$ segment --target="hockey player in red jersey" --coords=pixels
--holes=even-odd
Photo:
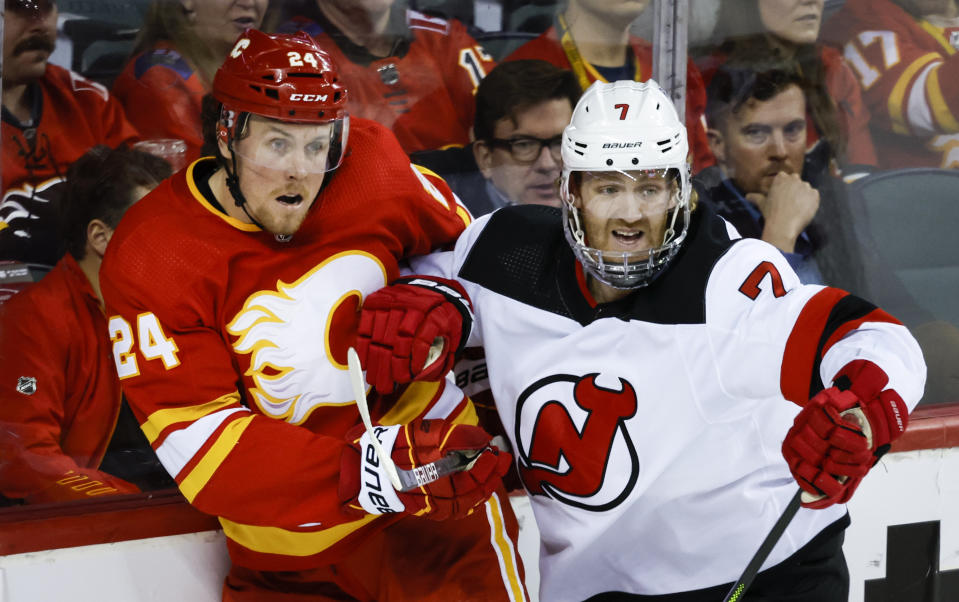
[[[252,29],[240,37],[213,81],[214,96],[222,103],[217,158],[200,159],[162,185],[130,211],[116,233],[104,261],[101,278],[114,354],[123,389],[155,450],[189,502],[220,519],[233,563],[224,587],[225,600],[263,600],[293,592],[313,600],[390,600],[524,599],[521,566],[515,552],[516,522],[499,481],[509,464],[509,454],[490,448],[470,468],[411,491],[393,492],[390,484],[362,477],[371,457],[357,449],[362,432],[347,369],[347,348],[352,343],[362,298],[398,276],[402,259],[451,244],[470,218],[441,180],[413,168],[392,135],[383,126],[347,115],[348,93],[329,58],[307,34],[271,36]],[[370,399],[372,418],[398,438],[384,445],[400,468],[409,469],[439,459],[449,450],[485,448],[490,436],[477,427],[472,403],[435,367],[432,378]]]
[[[823,41],[842,48],[844,57],[858,77],[866,104],[872,115],[871,127],[880,167],[886,169],[917,167],[959,168],[959,20],[956,16],[955,0],[926,1],[912,0],[849,0],[823,25]]]
[[[432,255],[414,268],[461,284],[472,300],[473,322],[448,325],[451,333],[470,330],[468,344],[485,347],[491,388],[541,533],[541,599],[552,601],[599,599],[709,602],[722,599],[801,486],[805,503],[768,557],[745,599],[846,602],[850,583],[840,544],[849,519],[844,505],[867,472],[905,429],[909,412],[921,396],[926,372],[921,353],[906,328],[882,310],[839,289],[801,283],[777,248],[757,239],[743,239],[723,220],[691,198],[685,130],[665,93],[653,82],[591,85],[576,107],[563,140],[562,209],[528,205],[505,208],[475,221],[460,237],[453,251]],[[358,344],[371,384],[385,390],[418,374],[384,320],[402,323],[414,333],[416,319],[404,320],[406,304],[419,309],[430,292],[404,282],[370,295],[361,316]],[[847,422],[844,411],[861,416],[863,423]]]

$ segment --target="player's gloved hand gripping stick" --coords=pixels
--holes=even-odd
[[[818,502],[827,496],[823,495],[814,495],[799,487],[796,492],[779,518],[769,532],[739,578],[730,589],[723,602],[736,602],[740,600],[758,573],[762,565],[801,506]],[[857,422],[861,425],[863,432],[870,444],[872,440],[871,428],[860,408],[856,407],[844,411],[841,415],[846,421]],[[845,476],[839,476],[837,480],[843,483],[849,478]]]
[[[360,361],[355,349],[351,347],[348,351],[348,363],[354,396],[365,428],[370,437],[370,442],[377,454],[394,488],[398,491],[411,491],[458,471],[469,470],[484,451],[491,449],[488,445],[480,449],[452,451],[442,458],[428,464],[416,467],[412,470],[398,469],[374,433],[366,398],[366,386]],[[431,362],[428,358],[427,365]]]
[[[887,389],[888,377],[875,363],[856,359],[842,368],[833,380],[835,385],[818,393],[803,406],[783,442],[782,453],[797,483],[808,495],[803,498],[803,505],[810,508],[824,508],[836,503],[848,503],[862,479],[906,428],[908,421],[908,408],[895,389]]]
[[[351,445],[345,448],[341,461],[340,482],[340,497],[347,512],[374,514],[404,512],[441,520],[466,516],[488,499],[510,466],[512,456],[490,444],[490,435],[480,427],[437,419],[425,420],[417,419],[408,424],[382,426],[372,424],[366,399],[366,384],[357,354],[352,348],[347,352],[352,386],[363,423],[346,436]]]
[[[782,452],[800,488],[724,601],[734,602],[740,599],[800,506],[815,509],[849,501],[861,480],[905,430],[908,422],[908,408],[895,390],[885,389],[889,377],[876,364],[865,360],[855,360],[840,369],[833,381],[835,386],[823,390],[806,403],[795,419],[783,442]]]

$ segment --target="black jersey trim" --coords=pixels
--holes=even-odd
[[[848,576],[841,577],[846,571],[842,548],[845,530],[852,523],[847,512],[845,515],[825,527],[808,542],[781,562],[760,572],[754,582],[758,589],[762,590],[768,584],[773,584],[776,591],[791,590],[794,584],[804,578],[808,580],[809,569],[803,570],[803,566],[812,566],[818,574],[835,575],[848,583]],[[715,602],[722,599],[734,584],[732,582],[707,588],[659,595],[645,595],[620,592],[604,592],[588,598],[585,602]],[[760,599],[774,599],[759,595]],[[835,599],[839,599],[840,594],[837,590]]]
[[[826,343],[834,333],[847,323],[863,318],[877,309],[875,305],[857,296],[849,294],[840,299],[832,308],[824,326],[818,342],[814,360],[809,392],[809,400],[825,388],[820,376],[820,367],[824,348]]]
[[[537,205],[518,205],[504,208],[494,212],[473,246],[458,274],[461,278],[527,305],[575,320],[584,326],[602,317],[665,324],[701,324],[705,322],[705,291],[709,276],[718,260],[726,253],[735,241],[730,239],[725,222],[709,208],[702,206],[693,213],[686,242],[663,274],[648,286],[637,290],[621,300],[592,307],[582,294],[576,279],[576,259],[564,236],[561,211],[556,208]]]
[[[574,319],[575,309],[566,306],[557,286],[557,275],[564,266],[572,266],[575,259],[562,234],[560,210],[540,205],[508,206],[494,212],[480,234],[459,271],[458,276],[497,293],[543,310]]]

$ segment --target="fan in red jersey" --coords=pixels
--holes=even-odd
[[[2,76],[3,101],[2,122],[2,201],[0,205],[0,260],[14,260],[51,266],[62,256],[57,234],[64,177],[68,166],[96,144],[103,144],[114,147],[135,141],[139,134],[127,120],[121,106],[102,85],[85,79],[76,73],[48,63],[55,46],[58,10],[53,0],[7,0],[4,18]]]
[[[379,433],[392,432],[393,440],[381,442],[398,466],[410,471],[453,450],[483,450],[469,468],[407,492],[395,489],[376,475],[364,442],[346,358],[358,326],[358,308],[366,296],[399,277],[401,261],[449,246],[470,220],[469,215],[441,180],[412,166],[393,135],[381,125],[347,115],[349,93],[328,55],[306,34],[268,35],[252,29],[240,37],[213,81],[214,96],[222,104],[216,139],[218,156],[198,160],[164,183],[129,212],[114,237],[100,273],[114,355],[125,395],[162,463],[192,505],[220,518],[233,563],[223,589],[224,600],[262,600],[266,596],[295,592],[319,599],[398,600],[526,600],[521,564],[514,550],[518,527],[501,482],[511,456],[490,446],[469,399],[437,370],[433,378],[370,396],[370,413]]]
[[[267,8],[267,0],[250,0],[242,2],[231,0],[152,0],[138,33],[129,61],[113,83],[112,92],[124,106],[130,120],[145,138],[182,140],[186,147],[183,162],[191,162],[200,157],[203,143],[202,110],[204,96],[210,93],[214,74],[232,48],[237,36],[250,27],[258,28],[262,22]]]
[[[169,165],[159,157],[132,149],[96,146],[73,163],[68,172],[65,212],[71,226],[62,233],[67,253],[47,275],[0,307],[0,447],[0,503],[49,503],[168,487],[170,482],[139,429],[122,397],[111,355],[97,271],[110,238],[125,210],[171,173]]]
[[[959,21],[954,0],[849,0],[823,26],[823,40],[842,48],[844,57],[855,73],[863,90],[863,98],[872,116],[870,125],[881,168],[934,167],[959,168]]]
[[[337,64],[342,79],[350,89],[350,110],[353,115],[374,120],[390,128],[408,153],[468,143],[474,114],[474,95],[479,83],[494,66],[494,61],[459,21],[431,16],[407,8],[407,2],[388,0],[361,2],[350,0],[303,0],[287,2],[288,12],[293,18],[281,27],[282,31],[307,30]]]

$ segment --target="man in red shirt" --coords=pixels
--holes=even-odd
[[[52,266],[62,255],[57,238],[58,218],[63,179],[68,166],[94,145],[103,144],[113,147],[134,141],[139,135],[126,118],[121,106],[102,85],[85,79],[75,73],[48,63],[56,38],[57,8],[54,0],[7,0],[4,21],[2,87],[2,201],[0,205],[0,260],[15,260]]]
[[[68,172],[66,215],[71,225],[64,237],[68,251],[47,276],[6,302],[0,311],[0,456],[0,493],[7,498],[32,503],[86,499],[93,496],[133,492],[169,481],[135,423],[125,430],[119,380],[113,363],[97,273],[112,233],[126,209],[172,172],[163,159],[138,151],[97,146],[74,163]],[[139,448],[128,448],[120,441],[135,437],[143,441]]]
[[[346,114],[349,93],[325,52],[306,34],[271,36],[252,29],[241,37],[213,81],[214,95],[222,104],[217,130],[217,158],[200,159],[159,186],[125,217],[103,262],[102,281],[114,356],[125,393],[148,439],[189,503],[221,520],[233,564],[224,587],[225,600],[263,600],[266,596],[297,592],[320,599],[398,600],[525,599],[521,566],[514,550],[518,528],[499,478],[509,466],[509,454],[483,450],[472,467],[410,491],[395,490],[378,472],[363,435],[347,365],[347,352],[358,326],[358,308],[364,297],[400,276],[401,261],[451,244],[471,219],[442,181],[413,167],[392,134],[381,125]],[[420,466],[452,450],[485,448],[491,438],[478,427],[474,406],[447,376],[450,366],[430,366],[428,379],[369,399],[372,419],[397,438],[382,443],[402,469]]]
[[[388,0],[366,3],[349,0],[308,0],[297,18],[283,26],[282,31],[307,30],[333,59],[343,80],[350,89],[350,114],[378,121],[392,130],[407,153],[469,143],[469,132],[473,122],[475,93],[480,81],[496,64],[459,21],[430,16],[405,8],[405,3]]]

